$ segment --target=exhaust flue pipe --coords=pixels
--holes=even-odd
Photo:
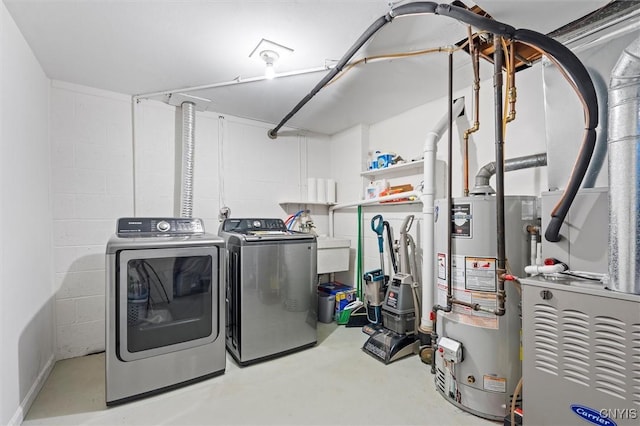
[[[504,165],[504,171],[506,172],[530,168],[546,166],[547,164],[547,153],[539,153],[505,160]],[[474,188],[469,192],[474,195],[494,194],[495,190],[490,185],[490,179],[496,172],[496,162],[494,161],[481,167],[476,175]]]
[[[615,291],[640,295],[640,254],[638,250],[640,223],[640,179],[639,175],[640,137],[640,118],[638,112],[640,108],[640,37],[626,47],[611,73],[608,102],[609,107],[608,140],[609,206],[609,287]]]
[[[182,114],[182,174],[180,198],[181,200],[180,217],[185,218],[191,218],[193,207],[193,179],[194,159],[195,137],[195,119],[196,107],[194,103],[190,102],[185,102],[181,104]]]

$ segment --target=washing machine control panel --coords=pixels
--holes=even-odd
[[[146,236],[164,234],[170,235],[191,234],[199,234],[204,233],[204,226],[202,220],[197,218],[119,218],[117,225],[117,234],[122,237]]]
[[[222,225],[223,231],[230,232],[235,232],[243,234],[246,234],[258,232],[286,232],[287,228],[283,221],[278,218],[263,218],[241,219],[234,219],[226,219]]]

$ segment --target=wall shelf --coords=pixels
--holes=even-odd
[[[361,205],[363,211],[375,210],[381,213],[388,212],[402,211],[413,212],[418,212],[422,211],[422,203],[419,201],[405,201],[403,202],[381,203],[371,204],[367,204]],[[336,209],[330,209],[330,213],[335,213],[340,211],[349,210],[353,210],[357,209],[358,205],[352,205],[345,207],[339,207]]]
[[[377,178],[386,177],[386,178],[410,175],[413,174],[422,174],[424,161],[422,160],[394,165],[386,168],[368,170],[360,173],[361,176],[374,180]]]
[[[286,211],[290,207],[295,206],[293,207],[304,206],[323,206],[330,207],[336,204],[336,203],[321,202],[299,201],[283,201],[278,204]]]

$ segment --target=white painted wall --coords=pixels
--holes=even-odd
[[[20,424],[54,362],[54,319],[52,273],[51,220],[52,212],[49,194],[50,152],[48,141],[48,127],[49,81],[3,4],[0,3],[0,142],[2,149],[0,156],[0,222],[2,226],[0,233],[0,361],[0,424]]]
[[[133,184],[130,97],[75,85],[54,81],[52,85],[50,109],[51,113],[52,193],[54,210],[53,231],[53,248],[55,256],[55,281],[57,356],[60,359],[83,355],[104,349],[105,312],[104,307],[104,255],[106,241],[114,231],[116,217],[131,215],[133,210]]]
[[[287,131],[275,140],[267,138],[267,132],[272,126],[265,123],[209,112],[196,114],[194,185],[194,201],[193,216],[204,218],[207,231],[217,233],[219,208],[223,206],[229,206],[233,217],[285,217],[299,206],[294,206],[289,213],[278,203],[286,201],[302,202],[306,200],[306,184],[308,176],[329,177],[328,167],[330,155],[327,149],[328,137],[303,132],[291,136]],[[176,108],[159,102],[151,101],[142,101],[136,108],[135,142],[136,182],[136,216],[174,215],[180,200],[174,200],[175,171],[181,153],[175,150],[175,121]],[[326,208],[312,207],[312,213],[321,234],[327,232]]]
[[[331,173],[337,183],[337,203],[346,203],[361,199],[363,194],[362,179],[358,173],[365,168],[365,161],[369,138],[369,126],[359,125],[332,136],[330,142],[331,164]],[[334,237],[350,239],[350,256],[349,263],[350,267],[348,272],[340,272],[335,275],[335,281],[354,286],[356,285],[357,265],[358,227],[356,209],[347,209],[345,210],[335,210],[334,215]]]
[[[359,173],[364,170],[368,153],[376,150],[393,152],[400,155],[406,160],[421,158],[425,136],[441,118],[447,114],[447,98],[443,97],[386,120],[368,126],[366,135],[353,128],[332,136],[331,143],[335,153],[332,166],[340,182],[345,182],[349,189],[348,198],[340,197],[339,202],[350,202],[363,198],[363,191],[366,180],[360,177]],[[517,119],[508,125],[505,140],[505,159],[546,151],[542,68],[539,64],[517,74],[518,103],[516,107]],[[363,207],[364,245],[363,250],[363,272],[381,267],[376,235],[371,229],[371,218],[377,214],[382,214],[385,220],[389,221],[397,240],[402,222],[407,215],[414,214],[415,220],[410,232],[418,246],[416,253],[419,261],[422,256],[422,221],[421,204],[415,205],[380,205]],[[480,130],[473,134],[470,152],[469,185],[473,187],[475,174],[484,165],[495,160],[493,90],[492,79],[481,82],[480,103]],[[538,195],[547,189],[547,182],[545,168],[507,172],[505,179],[505,191],[507,195]],[[337,274],[353,286],[357,280],[354,261],[357,244],[357,221],[355,208],[336,211],[335,236],[351,238],[352,269],[348,275]],[[459,132],[454,123],[453,140],[453,197],[460,197],[463,193],[462,132],[468,127],[464,126]],[[416,187],[422,180],[422,175],[412,173],[406,176],[390,179],[390,184],[395,185],[410,183]],[[453,94],[455,99],[464,95],[468,122],[472,120],[472,91],[471,87]],[[438,144],[437,159],[445,164],[448,157],[447,131]],[[437,199],[445,196],[446,186],[440,181]],[[386,253],[387,249],[385,235],[385,273],[391,270]],[[444,178],[444,170],[438,170],[437,175]],[[348,164],[343,157],[350,157]],[[495,177],[490,182],[495,185]]]
[[[175,169],[182,152],[176,152],[176,123],[181,121],[181,112],[161,102],[141,100],[133,110],[130,97],[61,82],[54,82],[51,99],[53,170],[54,234],[56,299],[57,357],[68,358],[104,350],[104,253],[107,240],[114,232],[117,217],[127,216],[173,216],[179,214],[179,200],[174,199],[175,185],[179,184]],[[274,141],[267,137],[268,124],[208,112],[196,114],[193,216],[204,218],[207,231],[217,233],[219,207],[227,204],[235,217],[265,216],[286,218],[287,214],[278,203],[284,200],[304,200],[307,172],[328,174],[329,152],[326,148],[327,137],[309,135],[283,136]],[[318,218],[319,232],[327,233],[327,217],[326,212]]]
[[[541,65],[537,63],[534,67],[517,73],[516,80],[518,97],[516,106],[517,118],[507,126],[504,151],[506,159],[546,151],[544,106]],[[410,159],[420,156],[426,134],[440,118],[447,114],[447,101],[444,97],[436,101],[431,102],[371,126],[370,149],[390,150],[396,152],[406,159]],[[476,172],[484,165],[495,160],[493,90],[493,80],[481,81],[480,100],[480,129],[471,137],[469,174],[471,188]],[[505,178],[505,190],[508,195],[537,195],[547,189],[545,168],[509,172]],[[453,183],[452,190],[454,198],[463,195],[463,169],[461,136],[454,124],[453,141]],[[472,92],[470,88],[454,93],[454,98],[465,97],[465,110],[470,125],[473,117]],[[448,137],[446,131],[438,144],[438,159],[446,161],[448,156],[447,141]],[[495,185],[495,178],[491,178],[491,183]]]

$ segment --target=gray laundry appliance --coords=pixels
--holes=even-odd
[[[313,346],[317,341],[317,246],[315,235],[288,230],[281,219],[237,219],[229,218],[220,225],[219,234],[226,242],[228,261],[226,287],[226,304],[227,314],[226,345],[229,352],[240,365],[245,365]]]
[[[224,373],[226,364],[224,337],[225,318],[224,313],[224,241],[217,235],[205,233],[201,219],[185,218],[120,218],[117,223],[117,233],[109,239],[106,250],[106,403],[112,405],[159,392]]]

